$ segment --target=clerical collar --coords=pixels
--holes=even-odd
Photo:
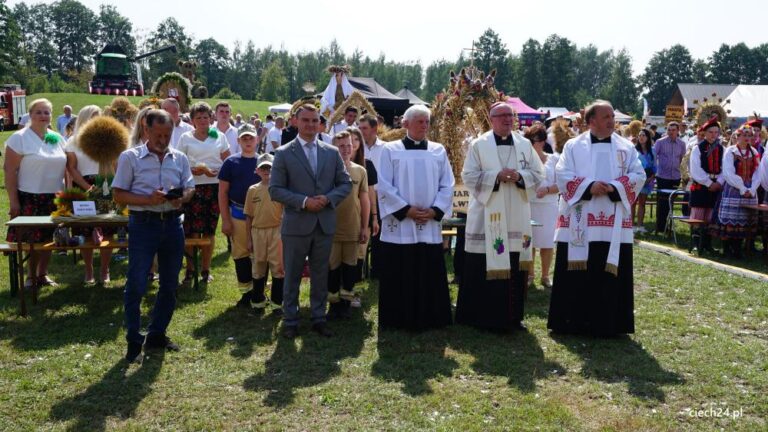
[[[494,134],[495,141],[497,145],[497,146],[504,145],[510,146],[514,145],[513,139],[511,134],[504,138],[495,133]]]
[[[402,141],[404,145],[406,150],[427,150],[427,140],[423,140],[419,142],[415,141],[408,136],[405,136]]]
[[[590,133],[591,143],[611,143],[611,136],[609,136],[606,138],[601,139],[597,138],[594,134]]]

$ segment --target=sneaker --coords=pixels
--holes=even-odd
[[[38,285],[41,286],[58,287],[58,284],[54,281],[47,275],[43,275],[38,277]]]
[[[543,277],[540,280],[540,284],[541,282],[542,286],[548,289],[551,289],[552,287],[552,283],[550,278],[546,277],[547,278]]]
[[[350,306],[354,308],[360,308],[361,306],[361,299],[358,295],[354,295],[356,296],[350,301]]]
[[[206,270],[202,271],[201,270],[200,276],[201,274],[201,283],[207,284],[211,282],[213,282],[214,278],[213,277],[210,273],[210,271],[204,271]]]
[[[180,351],[180,347],[176,344],[171,341],[169,337],[164,334],[149,334],[146,338],[144,345],[144,351],[161,350],[172,351],[176,352]]]
[[[141,363],[142,344],[135,342],[129,342],[128,345],[127,351],[125,356],[125,360],[129,363]]]
[[[339,297],[344,300],[351,301],[355,298],[355,294],[354,291],[350,291],[343,289],[341,289],[339,293]]]

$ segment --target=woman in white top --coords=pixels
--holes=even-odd
[[[146,128],[146,116],[149,111],[156,108],[151,105],[144,108],[139,111],[134,122],[134,126],[131,130],[130,141],[130,146],[135,147],[143,145],[148,141],[148,134]]]
[[[75,128],[65,147],[67,162],[67,171],[74,185],[87,191],[92,187],[101,187],[95,182],[99,171],[99,164],[84,153],[77,141],[78,134],[90,120],[102,114],[102,109],[95,105],[89,105],[82,108],[78,114]],[[101,249],[100,254],[100,284],[108,284],[110,280],[109,265],[112,254],[112,249]],[[85,267],[85,285],[91,285],[96,283],[93,273],[93,249],[81,249]],[[89,228],[83,228],[77,234],[91,236],[93,230]],[[102,229],[102,234],[106,237],[110,237],[114,232],[110,230]]]
[[[535,196],[529,198],[531,209],[531,218],[537,225],[532,228],[532,248],[533,263],[528,276],[528,284],[532,286],[535,284],[535,260],[536,250],[539,250],[541,265],[541,272],[540,283],[546,288],[551,288],[552,284],[549,273],[551,267],[554,250],[555,227],[558,213],[558,190],[554,176],[558,153],[554,154],[543,152],[548,138],[546,130],[542,125],[534,125],[524,134],[531,142],[545,168],[546,176],[537,189]],[[559,142],[558,137],[560,131],[555,131],[560,126],[554,126],[552,135],[556,145],[561,151],[565,141]]]
[[[213,249],[213,243],[220,213],[218,202],[218,173],[225,159],[230,156],[229,146],[223,134],[217,131],[215,127],[211,127],[212,109],[206,102],[197,102],[190,107],[190,116],[195,129],[181,135],[176,149],[187,155],[195,182],[195,194],[192,200],[184,205],[184,228],[186,236],[198,236],[211,239],[211,246],[201,248],[202,262],[201,276],[204,283],[211,281],[210,268]],[[188,259],[185,283],[190,283],[192,276],[192,263]],[[190,249],[187,256],[192,255]]]
[[[5,143],[6,153],[4,168],[6,189],[9,196],[10,206],[10,219],[20,216],[49,216],[56,208],[53,195],[64,188],[66,160],[63,136],[47,128],[51,122],[52,104],[46,99],[36,99],[29,106],[30,121],[27,127],[12,134]],[[46,252],[36,252],[37,269],[28,268],[28,278],[24,286],[31,286],[35,276],[39,285],[56,285],[47,275],[51,251]],[[25,233],[25,241],[43,242],[52,240],[53,229],[40,229]],[[8,229],[7,241],[12,242],[17,240],[15,231]]]

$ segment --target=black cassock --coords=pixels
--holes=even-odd
[[[527,271],[519,271],[519,252],[509,253],[512,275],[511,279],[486,280],[486,254],[472,253],[466,252],[464,256],[464,271],[461,281],[457,300],[456,319],[457,323],[481,328],[499,330],[513,330],[518,329],[523,318],[524,306],[524,289],[527,279]]]
[[[634,333],[633,270],[633,244],[621,244],[617,277],[605,271],[610,242],[590,242],[587,263],[587,270],[568,270],[568,243],[558,241],[548,321],[548,327],[553,333],[570,334],[583,334],[599,336],[607,336],[630,333]]]
[[[379,245],[381,262],[379,278],[379,326],[384,329],[423,330],[447,326],[452,323],[450,297],[442,244],[419,243],[415,244],[396,244],[382,241]]]

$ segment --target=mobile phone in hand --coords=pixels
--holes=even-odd
[[[165,198],[168,200],[174,200],[182,197],[183,195],[183,188],[179,187],[180,188],[175,188],[170,190],[166,193]]]

